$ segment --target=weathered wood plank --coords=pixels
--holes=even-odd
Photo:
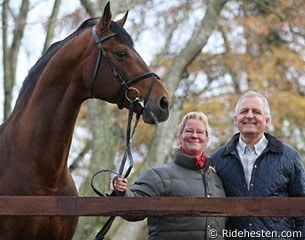
[[[0,199],[0,216],[72,216],[109,216],[136,215],[178,215],[201,216],[296,216],[305,216],[305,198],[208,198],[164,197],[145,198],[141,197],[128,198],[120,197],[61,197],[39,196],[2,196]]]

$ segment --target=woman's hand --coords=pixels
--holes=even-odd
[[[127,178],[115,177],[113,180],[113,185],[112,183],[114,190],[116,190],[122,192],[124,192],[126,190],[128,182],[128,179]]]

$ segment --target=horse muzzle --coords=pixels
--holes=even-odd
[[[158,124],[158,123],[166,121],[168,118],[169,117],[170,103],[169,99],[167,97],[163,96],[156,101],[156,103],[154,103],[150,100],[149,99],[145,105],[143,112],[143,120],[145,123],[152,124]]]

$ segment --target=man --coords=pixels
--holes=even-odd
[[[239,100],[236,106],[234,116],[234,123],[239,131],[227,144],[216,151],[211,157],[217,172],[223,182],[224,188],[228,197],[305,197],[305,174],[300,155],[295,149],[264,131],[271,120],[270,108],[268,102],[265,97],[253,91],[247,91]],[[305,239],[305,218],[273,217],[233,217],[228,219],[227,226],[226,236],[228,240],[232,231],[239,232],[240,239],[266,239],[266,235],[273,234],[270,239]]]

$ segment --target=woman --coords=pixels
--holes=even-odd
[[[210,165],[209,160],[205,154],[204,150],[209,140],[209,127],[207,117],[201,112],[190,112],[184,116],[180,125],[178,135],[178,147],[174,152],[174,157],[173,161],[153,168],[145,171],[131,187],[127,189],[127,179],[118,178],[113,181],[114,188],[129,197],[136,196],[161,196],[202,197],[225,197],[222,183],[215,171]],[[223,239],[221,235],[225,225],[225,218],[221,217],[199,217],[157,216],[149,216],[147,220],[148,222],[148,240],[182,240],[189,239],[193,240],[216,239]],[[140,218],[124,218],[131,221],[144,219],[145,217]],[[217,236],[214,235],[217,231]]]

